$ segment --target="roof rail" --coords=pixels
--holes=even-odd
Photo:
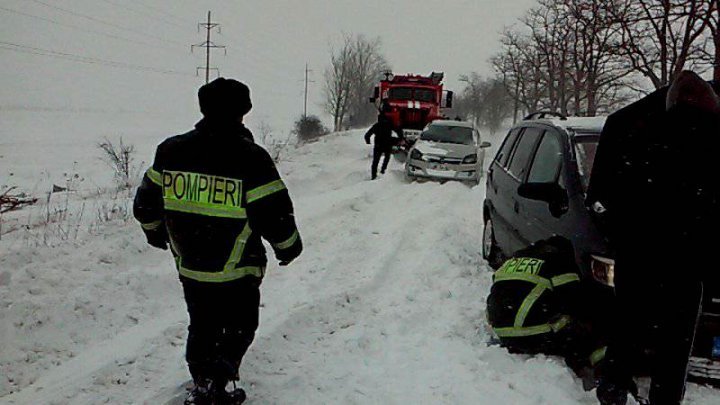
[[[523,120],[539,119],[547,118],[549,116],[550,116],[558,118],[562,120],[567,120],[566,116],[560,113],[553,111],[538,111],[530,114],[526,116]]]

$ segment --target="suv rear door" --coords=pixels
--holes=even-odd
[[[526,177],[527,173],[536,145],[544,130],[536,127],[526,127],[522,131],[514,145],[506,164],[494,171],[492,183],[495,188],[496,197],[493,202],[496,215],[494,223],[497,230],[496,234],[496,240],[505,254],[510,255],[526,246],[528,242],[520,231],[525,227],[517,190]]]
[[[489,203],[490,217],[492,219],[495,239],[497,244],[503,252],[507,252],[509,241],[508,235],[512,231],[509,222],[509,217],[513,215],[511,197],[508,191],[511,187],[507,183],[512,181],[507,172],[507,167],[515,145],[522,128],[515,128],[510,130],[498,151],[494,160],[489,167],[487,175],[486,199]]]

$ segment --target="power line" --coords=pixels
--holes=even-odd
[[[156,73],[173,75],[192,76],[188,73],[160,68],[150,67],[141,65],[131,64],[80,55],[62,52],[18,44],[8,42],[0,41],[0,49],[23,53],[68,60],[80,63],[93,64],[139,71]]]
[[[125,31],[131,32],[137,35],[141,35],[154,38],[161,41],[185,47],[185,45],[180,42],[166,39],[162,37],[147,33],[137,31],[137,30],[125,27],[87,15],[79,13],[63,8],[50,4],[44,2],[39,0],[30,0],[36,3],[40,4],[46,7],[54,9],[62,12],[68,14],[112,27]]]
[[[102,0],[107,3],[115,6],[144,16],[173,26],[181,28],[185,28],[185,26],[169,20],[167,19],[149,15],[145,12],[126,6],[128,5],[121,4],[108,0]]]
[[[87,29],[79,27],[69,24],[58,22],[58,21],[35,15],[11,9],[0,6],[0,10],[6,11],[12,13],[26,17],[65,27],[103,36],[114,39],[125,41],[131,43],[147,46],[153,46],[150,44],[142,41],[136,40],[131,39],[99,31]]]
[[[194,21],[190,20],[184,18],[178,17],[173,14],[166,11],[157,7],[151,6],[146,4],[142,7],[149,9],[157,11],[155,12],[172,18],[184,24],[191,23]]]

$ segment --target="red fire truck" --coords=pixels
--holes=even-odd
[[[443,72],[434,72],[427,76],[409,74],[405,75],[394,75],[390,72],[385,72],[385,78],[375,87],[373,96],[369,101],[375,104],[380,113],[389,118],[395,126],[402,129],[410,145],[406,145],[407,150],[415,142],[426,125],[434,120],[444,118],[443,109],[452,107],[453,91],[444,91],[442,81],[444,76]]]

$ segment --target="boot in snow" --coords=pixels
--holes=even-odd
[[[208,386],[203,384],[196,384],[190,392],[184,402],[184,405],[212,405],[212,396]]]

